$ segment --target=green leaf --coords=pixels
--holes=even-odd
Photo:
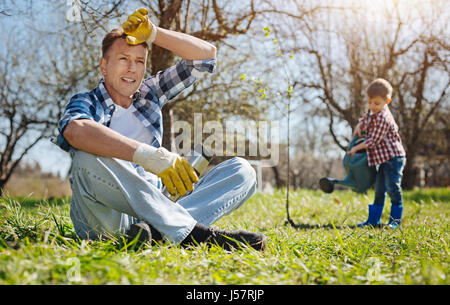
[[[266,89],[259,89],[258,92],[261,93],[260,98],[261,99],[267,98],[266,97]]]
[[[287,91],[289,98],[292,98],[293,96],[293,86],[289,86],[289,89],[288,87]]]

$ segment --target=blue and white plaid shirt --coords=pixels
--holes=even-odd
[[[140,87],[133,97],[133,105],[138,110],[134,113],[141,122],[147,127],[154,137],[152,143],[146,143],[158,148],[162,142],[162,114],[161,110],[164,105],[186,88],[192,85],[202,72],[206,71],[211,73],[215,71],[216,60],[214,59],[196,60],[182,60],[175,65],[165,70],[159,72],[155,75],[145,79]],[[64,129],[71,121],[79,119],[90,119],[109,127],[112,116],[115,110],[115,105],[107,92],[102,78],[97,87],[89,92],[77,94],[71,98],[58,124],[59,134],[55,142],[59,147],[66,151],[70,151],[70,146],[63,136]]]

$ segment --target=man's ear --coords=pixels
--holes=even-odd
[[[101,72],[104,77],[106,76],[106,69],[107,59],[103,57],[101,57],[100,60],[100,68]]]

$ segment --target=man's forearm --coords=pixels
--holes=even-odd
[[[105,126],[91,120],[74,120],[64,129],[64,136],[71,146],[75,148],[89,153],[112,158],[116,158],[128,161],[132,161],[133,155],[140,142],[134,140],[126,137]]]
[[[173,52],[184,59],[191,60],[198,60],[212,58],[216,58],[216,48],[211,44],[205,41],[190,35],[182,33],[161,28],[158,27],[156,37],[153,43],[163,48]]]

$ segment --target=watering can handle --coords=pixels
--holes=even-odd
[[[361,138],[356,134],[352,139],[349,144],[347,151],[349,151],[356,145],[363,141],[364,141],[365,136],[365,132],[362,132],[361,134]]]

